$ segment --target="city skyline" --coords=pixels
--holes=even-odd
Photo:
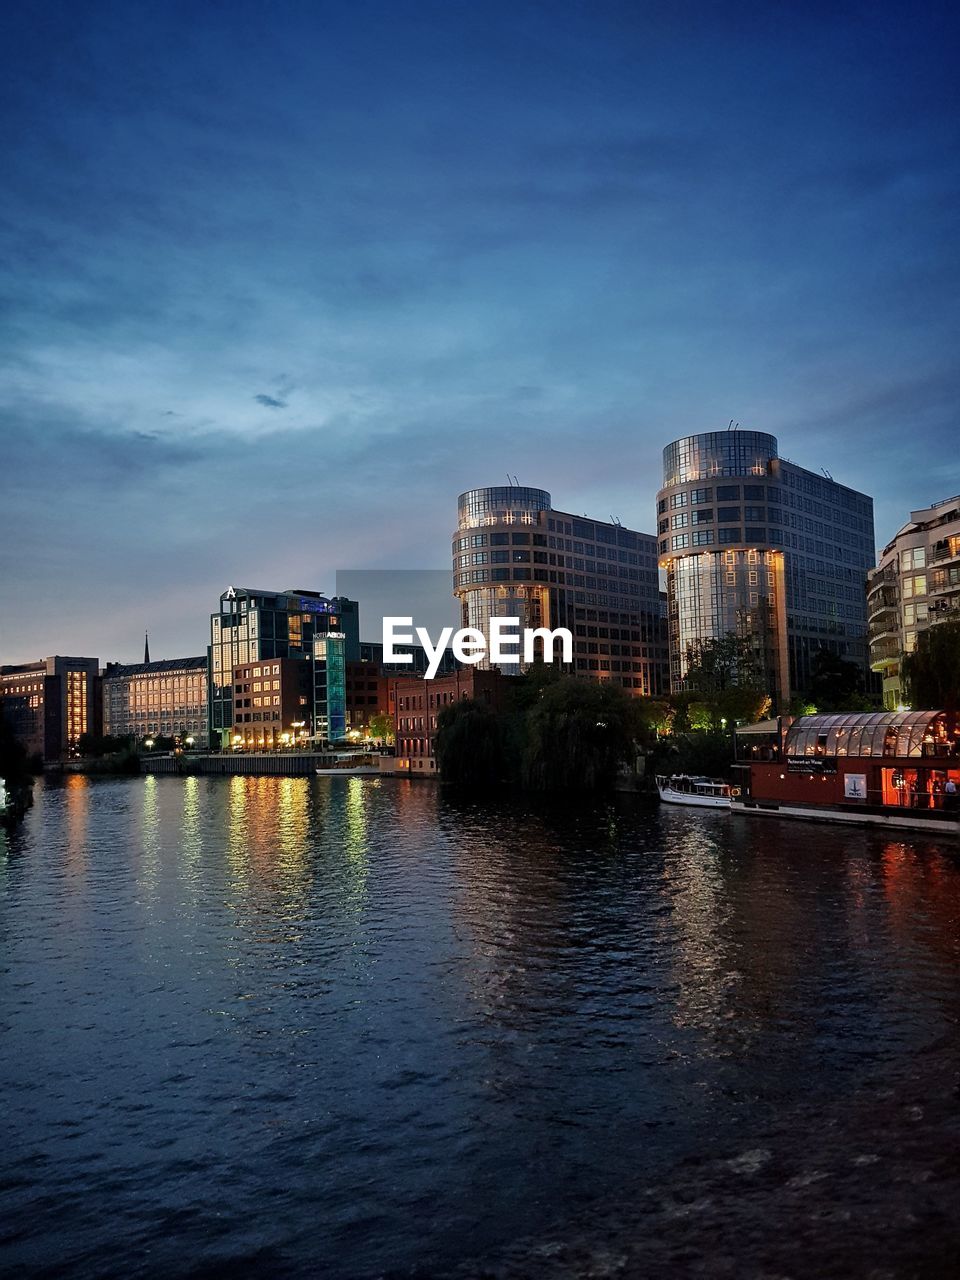
[[[135,661],[147,629],[157,658],[201,651],[211,601],[233,581],[334,591],[337,569],[445,568],[459,493],[513,476],[551,492],[562,508],[655,534],[662,447],[682,436],[740,425],[777,436],[784,456],[874,496],[878,548],[917,510],[956,493],[956,91],[951,53],[957,20],[944,6],[909,17],[897,6],[793,14],[787,27],[763,6],[719,13],[698,6],[484,7],[481,15],[442,5],[319,7],[274,25],[259,5],[224,13],[99,4],[87,12],[44,4],[5,14],[4,347],[8,393],[0,424],[0,662],[19,662],[62,651]]]

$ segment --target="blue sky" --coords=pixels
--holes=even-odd
[[[958,22],[947,5],[540,3],[305,4],[9,4],[0,17],[3,182],[0,186],[0,662],[58,651],[132,660],[148,627],[155,657],[203,651],[209,611],[230,582],[332,589],[336,569],[446,567],[459,491],[513,475],[552,492],[556,505],[652,530],[662,445],[683,434],[740,424],[777,434],[783,455],[875,494],[879,543],[915,508],[960,490],[958,410]]]

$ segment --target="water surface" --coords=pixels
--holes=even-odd
[[[664,810],[633,799],[584,809],[456,801],[430,783],[359,778],[105,779],[44,783],[24,825],[0,844],[0,1055],[5,1103],[0,1121],[0,1269],[96,1275],[183,1275],[226,1267],[293,1275],[366,1276],[416,1267],[438,1272],[611,1202],[690,1155],[740,1148],[784,1108],[907,1077],[918,1054],[959,1046],[960,873],[950,845],[706,812]]]

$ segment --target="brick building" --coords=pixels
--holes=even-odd
[[[431,680],[412,677],[393,681],[395,702],[396,771],[401,774],[436,775],[434,747],[438,715],[444,708],[460,700],[473,699],[485,702],[495,708],[501,707],[509,679],[496,670],[486,670],[471,666]]]
[[[292,658],[288,657],[244,663],[234,667],[232,697],[233,719],[231,739],[233,747],[249,749],[274,749],[296,744],[303,745],[311,735],[310,725],[313,683],[312,663],[305,657]]]

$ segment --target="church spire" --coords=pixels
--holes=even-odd
[[[145,664],[149,664],[150,660],[149,647],[149,640],[148,633],[145,632],[144,661]]]

